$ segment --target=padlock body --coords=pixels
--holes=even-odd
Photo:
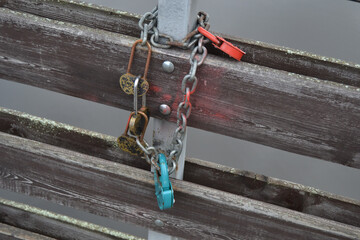
[[[130,120],[129,125],[129,130],[131,134],[138,136],[141,134],[143,129],[145,120],[144,121],[142,115],[138,114],[137,115],[133,115]]]
[[[125,93],[129,95],[133,95],[134,93],[134,83],[136,79],[136,76],[130,73],[126,73],[121,76],[119,81],[120,85],[120,86]],[[138,96],[140,96],[145,95],[149,88],[149,85],[148,81],[143,78],[140,78],[138,85]]]
[[[133,155],[143,155],[144,153],[141,148],[137,145],[136,139],[130,136],[124,134],[117,138],[118,145],[120,149]]]
[[[148,108],[144,106],[138,110],[139,114],[135,115],[132,115],[129,122],[129,129],[130,133],[134,135],[139,136],[143,133],[143,130],[145,133],[147,125],[150,119],[150,113]],[[145,117],[140,113],[144,113],[147,117],[149,119],[145,119]]]
[[[217,45],[213,43],[214,46],[227,54],[231,57],[232,57],[237,60],[240,61],[242,57],[245,53],[240,49],[236,47],[232,44],[224,39],[218,36],[217,37],[220,41],[221,39],[220,44],[221,45]]]

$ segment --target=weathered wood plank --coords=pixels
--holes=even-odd
[[[0,198],[0,222],[5,223],[10,225],[46,236],[58,239],[69,239],[84,240],[95,239],[99,240],[112,239],[137,240],[142,240],[142,238],[138,238],[131,235],[127,234],[104,227],[98,225],[83,221],[59,214],[20,203]]]
[[[186,159],[184,180],[205,186],[239,195],[284,207],[290,209],[320,217],[360,227],[360,202],[325,192],[298,184],[224,166],[196,159],[189,158]],[[71,150],[113,161],[143,169],[149,170],[149,166],[142,160],[120,151],[116,144],[116,138],[111,136],[89,131],[16,111],[3,108],[0,107],[0,131],[25,138],[57,146]]]
[[[82,25],[105,30],[135,37],[139,36],[138,23],[140,16],[122,11],[104,7],[89,3],[78,1],[68,0],[43,0],[24,0],[26,1],[18,0],[3,0],[0,4],[1,7],[5,7],[13,10],[20,11],[48,18]]]
[[[189,122],[191,126],[259,143],[288,151],[319,158],[360,169],[360,88],[317,79],[242,62],[238,62],[210,55],[206,62],[198,71],[200,83],[195,94],[192,95],[193,110]],[[0,77],[126,109],[132,109],[132,97],[123,93],[118,86],[119,76],[126,71],[130,47],[135,39],[126,36],[77,25],[59,22],[5,9],[0,9],[0,28],[3,33],[0,37]],[[149,76],[151,87],[148,93],[148,105],[154,117],[165,118],[171,121],[176,121],[176,110],[167,118],[158,113],[158,105],[166,103],[175,109],[182,98],[180,81],[189,67],[188,54],[182,51],[154,49]],[[139,50],[136,57],[133,72],[142,72],[145,53]],[[165,59],[175,63],[176,68],[172,75],[162,72],[161,65]]]
[[[1,223],[0,224],[0,239],[5,240],[54,240],[56,239],[52,238],[35,233],[31,232],[12,226]]]
[[[128,154],[120,150],[114,137],[99,133],[77,128],[69,125],[38,117],[12,110],[0,107],[0,131],[33,140],[54,145],[83,153],[117,162],[142,169],[146,170],[150,170],[150,167],[145,160],[139,161],[138,157]]]
[[[176,196],[176,206],[168,211],[159,211],[154,194],[153,177],[150,172],[41,143],[6,134],[0,132],[1,187],[7,189],[47,199],[61,204],[78,208],[100,215],[129,221],[172,235],[194,239],[236,239],[240,236],[244,239],[267,239],[271,238],[280,239],[356,239],[360,237],[360,229],[355,227],[309,215],[217,190],[187,182],[174,179],[172,180]],[[157,219],[161,219],[165,223],[163,227],[156,226],[153,222]]]
[[[242,61],[286,71],[336,82],[350,85],[360,87],[360,65],[351,63],[337,59],[316,55],[311,53],[250,40],[219,34],[231,42],[244,50],[247,54],[243,57]],[[14,10],[21,11],[57,20],[65,21],[123,34],[135,37],[139,37],[139,30],[138,26],[139,16],[126,12],[99,6],[93,4],[75,1],[65,0],[4,0],[3,6]],[[221,53],[213,48],[210,53],[219,54]]]

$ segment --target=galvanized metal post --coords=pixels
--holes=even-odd
[[[196,21],[196,16],[195,1],[191,0],[174,0],[170,1],[166,0],[158,0],[158,24],[159,32],[165,34],[169,35],[175,39],[173,40],[181,40],[195,27]],[[154,124],[153,145],[157,148],[164,150],[168,147],[172,140],[174,132],[177,126],[173,123],[163,120],[154,119]],[[187,133],[183,142],[183,149],[181,155],[180,154],[177,170],[170,176],[178,179],[183,179],[184,166],[186,151]],[[148,239],[166,240],[177,239],[170,236],[159,233],[150,230],[148,234]],[[172,111],[176,111],[178,109],[172,109]],[[176,192],[175,194],[175,200],[176,198]]]
[[[170,1],[164,0],[158,0],[158,24],[159,32],[165,34],[169,35],[176,40],[182,40],[194,27],[196,23],[196,14],[194,4],[195,1],[189,0],[174,0]],[[176,126],[175,124],[164,120],[159,120],[155,119],[154,124],[154,129],[153,142],[154,146],[165,151],[171,142]],[[171,176],[179,179],[183,178],[184,165],[186,149],[186,135],[183,142],[183,150],[180,156],[177,169]],[[178,109],[172,109],[172,111],[176,111]]]

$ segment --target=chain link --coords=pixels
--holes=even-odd
[[[204,40],[203,35],[198,32],[197,28],[191,32],[181,41],[174,41],[172,37],[168,35],[164,34],[160,34],[157,25],[158,10],[157,5],[152,11],[144,14],[140,19],[138,24],[141,30],[141,39],[143,39],[142,45],[145,45],[145,41],[147,41],[149,35],[151,35],[150,40],[151,44],[156,47],[161,48],[169,48],[173,46],[179,47],[185,49],[189,49],[193,47],[201,38],[201,42],[207,43],[209,41],[208,39]],[[197,17],[198,21],[198,25],[208,30],[210,26],[209,22],[209,16],[204,12],[199,12]],[[200,47],[199,53],[201,54],[203,49]]]
[[[169,48],[173,46],[179,47],[185,49],[189,49],[194,47],[190,55],[189,61],[191,66],[188,74],[184,76],[181,86],[181,90],[184,95],[183,101],[179,103],[177,110],[177,127],[174,133],[170,148],[166,150],[169,152],[168,162],[170,160],[171,164],[169,167],[169,175],[175,171],[178,161],[178,160],[183,148],[183,141],[185,137],[187,125],[187,120],[190,116],[192,107],[190,100],[191,95],[195,92],[198,84],[198,80],[196,76],[197,68],[202,65],[207,55],[207,49],[203,46],[209,41],[208,39],[204,40],[204,36],[198,32],[197,27],[191,32],[180,42],[172,40],[174,39],[167,35],[159,33],[157,26],[158,8],[156,7],[150,12],[148,12],[143,15],[139,22],[139,26],[141,29],[141,39],[143,39],[142,44],[145,44],[151,34],[150,42],[154,47],[163,48]],[[155,167],[159,172],[160,168],[157,163],[158,157],[158,151],[154,147],[149,145],[145,140],[142,143],[137,136],[136,138],[136,142],[143,151],[147,162]],[[208,30],[210,28],[209,17],[205,12],[199,12],[197,16],[198,25]]]

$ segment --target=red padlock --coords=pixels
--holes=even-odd
[[[230,56],[234,58],[239,61],[240,61],[243,55],[246,54],[245,52],[231,44],[231,43],[220,37],[212,34],[202,27],[198,27],[198,31],[212,42],[215,47],[226,53]]]

